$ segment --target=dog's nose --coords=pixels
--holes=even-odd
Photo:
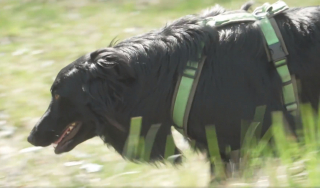
[[[46,131],[42,132],[39,132],[31,131],[27,139],[28,142],[34,146],[40,146],[45,147],[50,145],[54,140],[53,135],[51,131],[47,132]]]
[[[27,140],[30,144],[35,145],[35,140],[34,136],[30,134],[27,139]]]

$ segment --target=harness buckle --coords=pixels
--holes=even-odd
[[[268,46],[272,60],[275,62],[277,62],[281,60],[286,59],[286,56],[289,54],[286,54],[280,42],[280,41],[277,42]]]

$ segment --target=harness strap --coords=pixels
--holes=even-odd
[[[172,106],[172,110],[173,120],[177,127],[177,129],[181,134],[186,135],[187,131],[187,124],[193,100],[198,83],[199,79],[206,56],[202,56],[202,50],[201,50],[199,51],[201,52],[198,56],[198,58],[201,58],[199,62],[188,62],[187,66],[183,73],[179,78],[176,85],[175,92],[173,97]],[[203,49],[204,44],[202,42],[201,47],[201,49]]]
[[[282,90],[283,102],[286,109],[289,113],[295,117],[295,121],[298,114],[298,109],[297,90],[294,85],[292,79],[289,69],[287,65],[287,55],[289,54],[278,26],[274,18],[272,17],[276,14],[289,8],[283,1],[279,1],[272,5],[267,3],[260,7],[256,9],[253,14],[259,20],[260,27],[265,38],[268,46],[269,56],[268,54],[269,61],[272,61],[277,71],[281,78],[282,84]]]
[[[271,17],[288,9],[289,8],[286,3],[280,0],[271,5],[268,3],[264,3],[261,7],[257,7],[253,12],[252,14],[256,16],[254,17],[260,18],[258,17],[263,18],[267,16],[267,17]]]
[[[205,19],[205,24],[212,27],[217,27],[228,24],[232,23],[245,22],[249,22],[256,21],[256,19],[252,14],[245,12],[235,12],[237,13],[229,14],[220,14],[216,16]]]

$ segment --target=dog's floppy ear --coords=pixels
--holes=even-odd
[[[115,49],[111,48],[107,48],[105,49],[99,50],[91,54],[91,58],[96,66],[98,73],[103,75],[107,77],[111,76],[119,80],[135,79],[135,72],[129,63],[129,58],[124,54],[120,52],[117,52]]]

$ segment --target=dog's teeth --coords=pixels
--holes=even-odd
[[[75,126],[76,124],[77,123],[72,123],[71,126]]]
[[[69,132],[71,131],[67,131],[67,134],[71,133]]]
[[[71,130],[75,127],[70,126],[72,127],[69,127],[70,131]]]

